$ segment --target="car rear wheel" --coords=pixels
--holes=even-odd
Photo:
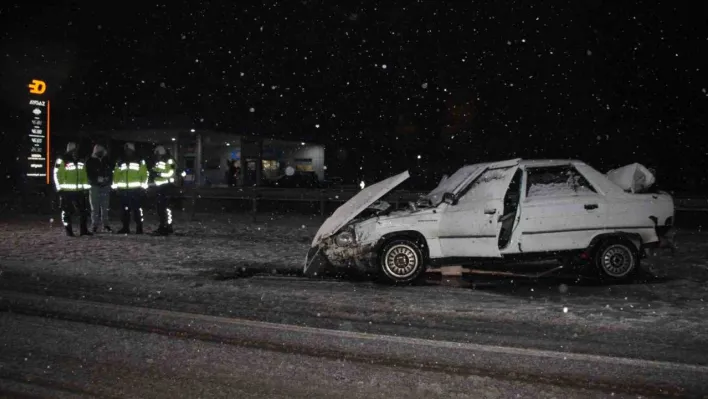
[[[639,257],[638,252],[635,246],[631,241],[624,239],[608,239],[599,245],[595,253],[594,262],[601,274],[603,278],[612,281],[628,281],[632,279],[639,269]]]
[[[425,269],[425,261],[421,247],[417,242],[409,239],[395,239],[384,245],[379,255],[379,264],[383,275],[387,281],[396,284],[409,284],[420,278]]]

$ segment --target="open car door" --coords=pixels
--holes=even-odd
[[[441,216],[439,228],[441,249],[444,258],[501,258],[499,246],[499,235],[501,228],[500,218],[505,214],[504,205],[504,197],[518,167],[519,159],[491,164],[474,179],[455,194],[455,199],[452,204],[446,204]]]

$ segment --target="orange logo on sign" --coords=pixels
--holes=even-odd
[[[44,81],[38,80],[32,80],[32,82],[28,85],[31,94],[43,94],[46,90],[46,84]]]

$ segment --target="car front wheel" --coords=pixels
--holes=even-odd
[[[396,284],[408,284],[413,282],[419,278],[423,273],[425,269],[425,264],[424,257],[419,244],[414,241],[407,239],[397,239],[387,243],[382,249],[379,256],[379,264],[384,277],[390,282]]]
[[[629,240],[623,239],[609,239],[604,242],[597,248],[594,261],[603,278],[613,281],[628,281],[632,279],[637,272],[639,267],[639,258],[636,247]]]

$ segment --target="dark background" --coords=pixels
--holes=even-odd
[[[0,4],[0,68],[3,120],[0,172],[10,178],[26,121],[27,82],[34,77],[48,81],[54,131],[139,127],[150,119],[154,126],[172,118],[188,116],[195,127],[314,141],[327,144],[328,174],[372,181],[409,168],[418,175],[413,184],[434,186],[441,173],[452,171],[462,164],[513,157],[580,158],[602,171],[636,161],[655,168],[663,188],[693,192],[706,186],[708,143],[706,139],[708,16],[703,6],[680,6],[681,2],[603,1],[478,1],[474,2],[386,1],[336,2],[302,1],[172,1],[159,4],[148,2],[25,2],[23,6]]]

